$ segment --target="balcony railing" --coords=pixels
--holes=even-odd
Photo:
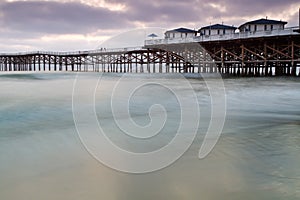
[[[158,39],[146,40],[145,42],[145,46],[151,45],[166,44],[186,43],[197,42],[219,41],[227,40],[242,39],[261,37],[281,36],[286,35],[295,35],[300,33],[295,32],[295,30],[299,30],[299,27],[291,27],[289,28],[265,31],[242,32],[238,33],[230,34],[216,35],[212,35],[198,36],[191,38],[176,38]]]

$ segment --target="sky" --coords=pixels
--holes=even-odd
[[[184,27],[196,30],[211,23],[223,23],[229,25],[239,26],[247,21],[268,17],[268,19],[282,20],[288,22],[287,27],[298,26],[298,13],[300,5],[299,0],[149,0],[42,0],[0,0],[0,52],[46,51],[67,51],[88,50],[97,48],[106,41],[122,33],[148,27],[158,27],[164,30]],[[163,33],[158,31],[158,36],[163,37]]]

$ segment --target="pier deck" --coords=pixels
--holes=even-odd
[[[300,72],[300,34],[293,31],[293,34],[264,36],[260,37],[237,38],[217,40],[174,42],[176,43],[154,42],[146,42],[144,47],[136,48],[128,48],[109,50],[101,50],[70,52],[34,52],[11,54],[0,54],[0,71],[61,71],[84,72],[88,71],[99,72],[130,73],[214,73],[219,72],[223,74],[230,74],[238,76],[280,76],[284,75],[293,76],[299,76]]]

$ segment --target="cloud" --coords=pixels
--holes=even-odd
[[[139,21],[145,23],[151,23],[155,22],[159,25],[165,22],[169,24],[188,23],[200,24],[203,27],[213,20],[218,20],[227,19],[229,24],[233,22],[238,23],[237,25],[244,23],[249,18],[265,17],[267,15],[271,18],[277,18],[279,14],[282,16],[289,14],[291,5],[295,8],[296,12],[298,7],[300,6],[299,0],[240,0],[237,1],[233,0],[212,0],[208,1],[202,0],[154,0],[148,1],[126,0],[106,0],[107,2],[120,3],[124,3],[128,9],[128,17],[132,20]],[[281,20],[288,20],[287,16]]]
[[[64,34],[79,33],[83,34],[93,32],[100,29],[105,30],[117,30],[134,28],[138,25],[150,26],[162,26],[169,25],[171,28],[180,24],[183,26],[192,24],[200,26],[204,26],[211,22],[237,23],[242,24],[247,19],[251,20],[257,18],[265,17],[267,14],[270,18],[283,17],[283,20],[289,20],[293,14],[288,13],[292,4],[294,8],[299,5],[298,0],[290,0],[286,1],[280,0],[241,0],[237,1],[229,0],[212,0],[208,2],[203,0],[153,0],[149,1],[139,0],[106,0],[106,5],[123,5],[125,10],[116,10],[97,6],[97,2],[104,2],[102,1],[95,1],[95,6],[85,4],[84,1],[69,1],[65,0],[61,2],[55,1],[17,1],[9,2],[5,1],[0,4],[0,25],[8,29],[25,32],[40,33]]]
[[[88,33],[100,29],[118,29],[130,26],[130,22],[125,18],[121,12],[117,11],[112,11],[102,8],[89,6],[87,5],[75,2],[64,3],[45,1],[19,1],[15,2],[7,2],[0,4],[0,20],[1,26],[7,28],[25,32],[46,33],[59,33],[63,34],[70,33]]]
[[[23,50],[43,48],[44,49],[65,50],[70,49],[79,50],[82,48],[92,48],[98,46],[98,39],[113,36],[120,32],[136,28],[147,27],[160,27],[168,29],[182,27],[197,29],[210,23],[222,23],[238,26],[249,20],[253,20],[267,16],[271,19],[288,21],[290,26],[298,25],[298,9],[300,5],[299,0],[229,0],[212,0],[208,1],[202,0],[153,0],[149,1],[143,0],[55,0],[51,1],[47,0],[11,0],[9,1],[0,1],[0,51],[4,51],[8,49],[18,49]]]

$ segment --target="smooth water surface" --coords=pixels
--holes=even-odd
[[[196,76],[188,78],[195,91],[198,98],[201,115],[200,125],[196,139],[184,156],[168,167],[152,173],[131,175],[113,170],[94,159],[87,151],[80,140],[75,127],[72,110],[72,92],[76,74],[72,73],[60,74],[52,73],[48,74],[0,74],[0,199],[6,200],[29,199],[58,200],[127,199],[131,200],[148,199],[202,199],[206,200],[263,199],[300,199],[300,82],[298,78],[224,78],[227,100],[227,110],[225,126],[220,139],[213,151],[205,159],[199,160],[198,154],[210,117],[210,98],[204,81]],[[169,115],[162,133],[148,140],[132,139],[122,133],[115,123],[110,107],[111,90],[97,90],[95,97],[95,109],[98,120],[110,139],[119,146],[135,152],[153,151],[166,145],[174,136],[180,120],[179,104],[175,97],[164,88],[154,85],[144,90],[137,90],[129,105],[130,114],[135,123],[145,127],[149,122],[148,109],[155,103],[163,105]],[[134,74],[127,77],[127,83],[160,79],[167,80],[176,87],[185,90],[180,81],[176,75],[144,75]],[[109,88],[114,85],[121,75],[111,74],[104,74],[101,81],[102,86]],[[100,74],[80,74],[87,81],[98,79]],[[83,114],[86,105],[82,104],[82,108]],[[89,126],[88,119],[85,125]],[[84,91],[80,95],[85,95]]]

